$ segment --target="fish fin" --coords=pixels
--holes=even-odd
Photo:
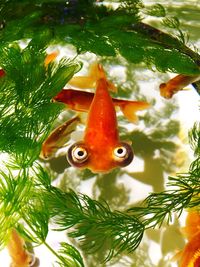
[[[5,71],[2,69],[0,69],[0,77],[3,77],[5,75]]]
[[[182,249],[181,251],[179,251],[173,256],[172,257],[170,260],[171,261],[179,261],[179,260],[181,257],[183,253]]]
[[[93,77],[94,80],[96,80],[100,78],[102,78],[102,74],[104,78],[105,74],[105,73],[101,65],[96,62],[94,62],[90,65],[88,75],[89,77]]]
[[[95,61],[94,63],[90,65],[89,69],[88,74],[87,76],[76,76],[71,79],[68,83],[69,85],[74,86],[78,88],[84,89],[91,88],[95,88],[97,79],[99,78],[98,76],[99,70],[98,66],[99,66]]]
[[[84,89],[91,88],[95,88],[96,86],[96,82],[100,79],[104,79],[107,81],[108,89],[109,90],[113,92],[117,92],[117,89],[115,85],[111,82],[107,80],[106,74],[101,64],[99,64],[96,62],[95,62],[90,65],[88,76],[76,76],[71,79],[68,83],[69,85],[74,86],[78,88]]]
[[[71,133],[74,131],[75,131],[77,125],[80,121],[80,117],[78,115],[67,121],[60,126],[55,129],[47,138],[44,142],[43,142],[41,151],[40,156],[43,159],[47,159],[52,157],[58,150],[60,148],[64,146],[70,138]]]
[[[185,238],[187,235],[188,227],[186,226],[184,227],[182,227],[178,230],[180,231],[182,235],[184,235]]]
[[[190,88],[186,87],[181,89],[183,91],[190,91],[192,89]]]
[[[69,85],[74,86],[78,88],[84,89],[91,88],[95,88],[96,82],[96,81],[93,77],[87,76],[76,76],[72,78],[68,83]]]
[[[146,102],[140,101],[128,101],[124,104],[119,106],[124,115],[129,121],[134,123],[137,124],[138,122],[138,116],[136,114],[137,111],[146,109],[150,107],[150,104]]]
[[[94,64],[94,66],[92,66],[92,72],[90,73],[93,73],[93,77],[94,77],[97,79],[95,80],[104,79],[107,81],[108,90],[113,92],[117,92],[117,87],[113,84],[115,83],[113,83],[107,79],[107,76],[102,65],[100,64],[96,64],[98,63]],[[96,74],[93,72],[96,71]]]
[[[12,260],[12,262],[10,266],[29,266],[29,261],[30,263],[32,259],[31,255],[25,247],[25,242],[24,240],[18,233],[15,229],[12,229],[11,233],[10,238],[7,244],[7,248],[10,256]]]
[[[108,85],[108,89],[109,91],[117,93],[117,91],[118,91],[116,86],[114,85],[115,84],[109,81],[107,81]]]
[[[79,111],[77,116],[79,117],[79,123],[85,125],[86,125],[87,121],[87,117],[88,117],[87,113],[80,112]]]
[[[57,50],[47,55],[44,62],[45,67],[49,66],[47,65],[49,64],[56,59],[56,58],[59,54],[60,52]]]

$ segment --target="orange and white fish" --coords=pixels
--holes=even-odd
[[[182,230],[183,234],[185,235],[188,240],[188,241],[182,251],[175,255],[175,258],[178,259],[179,265],[177,266],[182,267],[200,267],[200,213],[196,211],[190,211],[187,216],[186,221],[186,225]]]
[[[34,257],[34,255],[28,252],[25,248],[25,242],[19,235],[15,229],[12,229],[9,241],[7,245],[7,248],[10,256],[12,260],[10,267],[34,267],[39,266],[39,261],[38,259]]]
[[[195,82],[199,80],[200,80],[200,75],[186,75],[180,74],[171,79],[166,83],[161,83],[159,87],[160,91],[160,95],[167,99],[173,98],[172,97],[172,96],[190,84]]]

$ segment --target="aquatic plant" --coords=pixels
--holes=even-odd
[[[103,247],[105,254],[101,261],[108,261],[122,253],[130,253],[137,249],[146,230],[157,226],[161,227],[164,222],[170,222],[174,214],[180,215],[185,208],[199,207],[200,154],[199,150],[200,130],[199,123],[195,124],[188,136],[196,158],[191,164],[188,172],[170,177],[166,189],[151,193],[142,203],[131,207],[126,207],[126,189],[113,186],[118,176],[124,174],[122,170],[117,170],[103,176],[98,183],[108,182],[117,195],[122,194],[118,211],[113,199],[96,200],[65,185],[58,187],[52,184],[52,174],[39,159],[42,144],[54,126],[56,119],[65,107],[59,103],[53,103],[52,99],[82,67],[77,57],[91,51],[103,61],[125,60],[128,66],[127,77],[132,75],[130,66],[134,64],[161,72],[174,72],[189,75],[199,75],[200,55],[188,47],[186,35],[182,32],[178,18],[170,17],[164,7],[160,5],[145,6],[141,1],[118,1],[118,7],[114,9],[92,0],[46,1],[20,1],[8,0],[0,4],[0,65],[6,74],[0,77],[0,150],[8,159],[4,161],[0,173],[0,222],[1,227],[0,240],[1,249],[6,245],[11,229],[15,228],[23,238],[35,244],[45,244],[57,258],[59,266],[84,266],[84,261],[76,247],[81,245],[86,255],[98,251]],[[123,139],[139,140],[148,145],[142,148],[133,143],[133,148],[144,160],[153,162],[153,154],[158,149],[162,157],[162,165],[165,170],[173,165],[166,158],[175,152],[176,146],[170,138],[177,135],[179,130],[179,122],[172,120],[168,121],[161,131],[159,127],[159,118],[172,115],[174,106],[168,103],[159,114],[148,113],[142,118],[146,126],[155,125],[150,134],[137,131],[130,132],[122,125],[120,129]],[[66,57],[45,66],[46,49],[53,45],[67,45],[71,44],[76,51],[76,58],[70,59]],[[62,243],[60,251],[56,251],[45,241],[50,228],[59,231],[66,231],[75,244]],[[142,22],[145,15],[156,16],[163,19],[159,29]],[[74,171],[74,177],[84,180],[96,176],[87,170],[83,172]],[[192,84],[199,95],[200,89],[199,82]],[[126,92],[126,98],[133,94],[131,85]],[[123,85],[119,85],[119,95],[124,96]],[[145,95],[139,94],[136,87],[137,97],[146,99]],[[72,175],[66,166],[68,176]]]

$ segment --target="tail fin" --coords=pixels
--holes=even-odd
[[[121,110],[126,118],[131,122],[135,123],[136,125],[138,122],[138,117],[136,113],[137,111],[146,109],[150,107],[150,104],[146,102],[140,101],[126,101],[128,102],[121,104],[123,105],[119,105]]]
[[[103,79],[107,80],[107,86],[108,84],[108,90],[115,92],[117,92],[117,89],[113,83],[109,81],[107,79],[106,74],[102,66],[102,65],[99,64],[95,62],[96,63],[91,64],[90,68],[89,69],[88,76],[76,76],[71,79],[68,83],[69,84],[72,86],[74,86],[81,89],[94,88],[96,87],[96,83],[99,79]]]
[[[76,76],[72,78],[68,83],[70,85],[81,89],[94,88],[95,88],[96,82],[96,81],[93,77],[87,76]]]

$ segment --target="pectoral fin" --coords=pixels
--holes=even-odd
[[[138,120],[138,117],[136,113],[137,111],[146,109],[150,107],[150,104],[146,102],[140,101],[127,101],[125,104],[121,105],[119,105],[121,110],[126,118],[131,122],[137,124]]]
[[[183,252],[184,251],[179,251],[169,260],[173,262],[174,261],[179,261],[182,256]]]
[[[67,121],[60,126],[55,129],[48,137],[43,143],[40,155],[41,158],[46,159],[51,157],[56,153],[58,149],[64,146],[70,138],[70,134],[75,130],[77,125],[80,121],[80,120],[79,116],[76,116],[71,119]]]

